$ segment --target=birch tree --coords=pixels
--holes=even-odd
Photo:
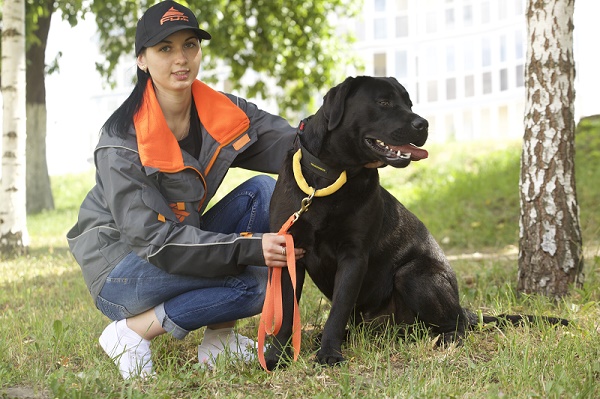
[[[3,98],[2,172],[0,195],[0,247],[0,254],[19,255],[25,253],[29,245],[29,239],[26,226],[25,159],[26,131],[26,115],[25,34],[25,0],[5,0],[3,5],[2,56],[2,75],[1,87]]]
[[[566,295],[571,284],[579,286],[583,283],[583,267],[582,240],[579,222],[579,209],[577,200],[574,162],[575,148],[574,93],[573,24],[574,0],[528,0],[527,17],[528,46],[526,72],[526,91],[525,130],[521,161],[520,190],[520,222],[518,291],[526,293],[539,293],[556,298]]]

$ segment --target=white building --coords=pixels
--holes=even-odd
[[[524,68],[526,52],[525,0],[365,0],[363,18],[356,26],[358,38],[357,49],[366,63],[365,75],[394,76],[407,88],[415,105],[412,109],[430,122],[430,139],[437,141],[479,139],[500,139],[521,137],[523,133],[523,118],[525,94],[524,85]]]

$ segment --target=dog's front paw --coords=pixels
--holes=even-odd
[[[344,362],[345,360],[341,353],[341,350],[336,350],[332,348],[321,348],[316,355],[317,362],[322,365],[333,366],[338,365]]]
[[[283,350],[275,345],[271,345],[267,350],[265,354],[265,361],[267,370],[272,371],[278,368],[286,368],[289,364],[291,357],[290,350]]]

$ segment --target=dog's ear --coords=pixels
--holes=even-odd
[[[355,79],[352,77],[348,77],[345,81],[329,90],[324,99],[323,108],[324,114],[328,122],[328,130],[332,130],[340,124],[343,115],[345,104],[345,100],[352,85]]]

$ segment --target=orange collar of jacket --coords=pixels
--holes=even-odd
[[[169,128],[157,99],[152,82],[149,80],[144,93],[143,103],[134,117],[134,123],[141,162],[144,166],[156,168],[164,172],[177,172],[184,168],[183,157],[179,144]],[[246,114],[225,95],[214,90],[199,80],[195,80],[192,85],[192,95],[201,123],[208,132],[219,144],[219,149],[228,144],[249,128],[249,120]]]

